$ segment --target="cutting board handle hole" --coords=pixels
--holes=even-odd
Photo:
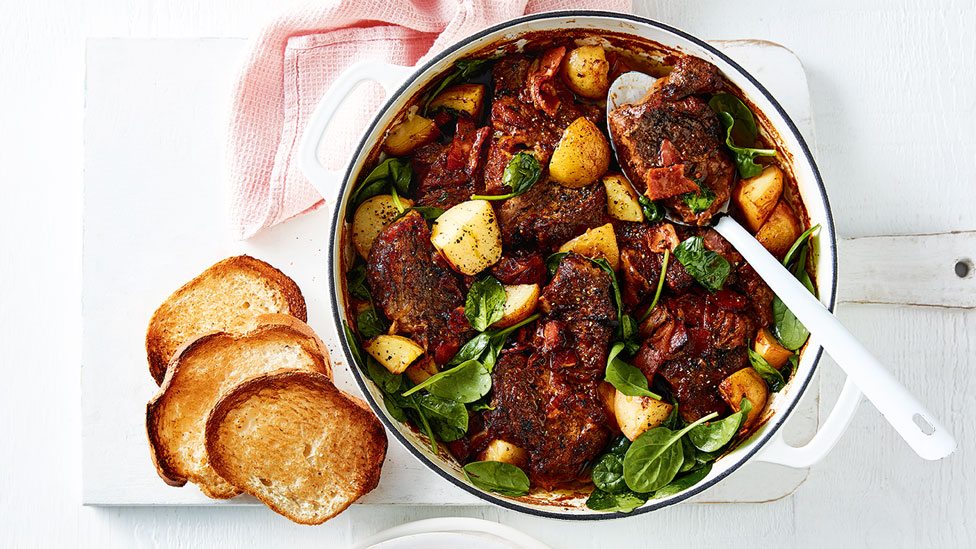
[[[973,264],[972,260],[967,258],[968,259],[962,259],[956,262],[954,269],[955,274],[960,278],[966,278],[972,275],[973,269]]]

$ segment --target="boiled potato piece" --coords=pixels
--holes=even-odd
[[[410,108],[404,118],[390,130],[386,137],[383,147],[384,151],[391,155],[398,156],[406,155],[422,144],[430,142],[439,135],[439,131],[434,121],[417,114],[418,107],[414,106]]]
[[[757,334],[754,344],[754,350],[760,355],[773,367],[777,369],[782,367],[794,353],[781,345],[776,339],[768,328],[761,328]]]
[[[614,397],[614,412],[617,423],[623,434],[632,441],[645,431],[660,425],[668,418],[673,408],[673,405],[645,396],[627,396],[617,390]]]
[[[352,240],[356,250],[364,259],[368,258],[369,252],[375,240],[384,229],[400,214],[391,195],[377,195],[366,200],[358,207],[354,215],[352,227]],[[405,208],[413,205],[411,200],[400,197],[400,203]]]
[[[502,245],[499,227],[491,204],[484,200],[474,200],[461,203],[447,210],[433,224],[431,240],[434,246],[454,269],[464,274],[475,275],[498,261],[502,253]]]
[[[744,396],[750,401],[752,407],[743,426],[743,431],[751,428],[762,414],[766,404],[768,393],[766,383],[752,367],[747,367],[736,372],[727,377],[718,385],[719,393],[734,411],[739,411],[741,402]]]
[[[415,360],[425,352],[422,347],[410,339],[397,335],[379,335],[365,343],[364,349],[393,374],[401,374]]]
[[[522,284],[520,285],[505,285],[506,301],[502,318],[492,325],[496,328],[505,328],[516,324],[529,317],[535,312],[540,294],[540,288],[538,284]]]
[[[588,119],[581,117],[573,121],[564,132],[551,157],[549,165],[549,175],[551,179],[566,187],[575,188],[586,186],[591,184],[608,170],[610,159],[610,149],[606,138],[596,125]]]
[[[521,468],[528,465],[529,457],[528,452],[522,448],[500,439],[495,439],[490,442],[486,448],[479,453],[477,459],[480,461],[497,461],[514,465]]]
[[[740,209],[744,221],[749,230],[753,232],[757,232],[772,212],[782,194],[783,186],[783,173],[777,166],[767,166],[759,175],[738,181],[732,192],[733,199]]]
[[[583,234],[576,237],[560,246],[558,252],[571,252],[594,259],[605,258],[613,270],[617,271],[619,267],[619,250],[612,224],[608,224],[588,230]]]
[[[563,76],[569,88],[577,94],[581,96],[593,99],[605,98],[609,89],[610,84],[608,77],[610,65],[606,58],[604,47],[597,45],[576,47],[566,55],[563,65]]]
[[[437,95],[429,104],[429,109],[446,108],[460,112],[464,112],[476,119],[480,117],[482,107],[485,93],[485,85],[481,84],[460,84],[446,89]]]
[[[784,200],[780,200],[755,236],[758,241],[774,256],[782,258],[802,232],[802,228],[799,221],[788,204]]]
[[[438,369],[434,359],[428,356],[420,359],[416,360],[408,366],[404,372],[411,381],[416,385],[425,381],[430,377],[438,373]]]
[[[608,214],[615,219],[633,222],[644,222],[644,217],[638,198],[638,194],[631,184],[622,174],[608,174],[603,177],[602,181],[606,189]]]

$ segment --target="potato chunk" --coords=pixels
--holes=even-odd
[[[388,132],[383,145],[384,151],[391,155],[398,156],[406,155],[422,144],[430,142],[439,135],[439,131],[434,121],[417,114],[417,106],[410,108],[402,120]]]
[[[754,350],[765,359],[768,364],[777,369],[781,368],[794,353],[782,346],[775,338],[768,328],[761,328],[757,334],[754,344]]]
[[[608,224],[588,230],[583,234],[578,236],[560,246],[558,252],[573,252],[592,259],[605,258],[613,270],[617,271],[619,267],[619,250],[612,224]]]
[[[742,398],[748,398],[752,407],[743,426],[744,431],[750,429],[756,422],[761,415],[765,407],[768,395],[768,390],[765,382],[752,367],[746,367],[732,374],[723,380],[719,385],[719,392],[722,397],[734,411],[740,411]]]
[[[433,224],[431,240],[434,246],[451,266],[458,272],[469,275],[474,275],[493,265],[500,259],[502,252],[501,235],[495,214],[490,203],[484,200],[474,200],[461,203],[445,211]]]
[[[627,396],[617,390],[614,397],[614,413],[618,425],[624,435],[632,441],[645,431],[660,425],[667,419],[673,409],[673,405],[645,396]]]
[[[755,235],[756,239],[774,256],[782,258],[802,232],[802,228],[799,221],[791,208],[784,200],[780,200],[771,213],[766,221]]]
[[[497,461],[510,464],[519,467],[527,467],[529,459],[528,452],[522,448],[513,444],[500,439],[494,439],[489,443],[487,447],[478,454],[478,461]]]
[[[352,241],[358,253],[365,259],[368,255],[374,241],[385,228],[400,214],[391,195],[377,195],[366,200],[358,207],[354,215],[352,227]],[[401,205],[406,208],[414,204],[410,200],[400,197]]]
[[[422,347],[410,339],[397,335],[379,335],[368,341],[364,345],[365,350],[393,374],[401,374],[415,360],[424,352]]]
[[[549,165],[549,174],[551,179],[566,187],[577,188],[590,185],[608,170],[610,159],[610,148],[605,136],[594,123],[584,117],[580,117],[573,121],[564,132],[551,157]]]
[[[496,328],[505,328],[516,324],[529,317],[535,312],[540,294],[540,288],[538,284],[522,284],[520,285],[505,285],[506,301],[502,318],[492,325]]]
[[[430,377],[438,373],[438,369],[436,364],[432,357],[427,356],[416,360],[407,367],[404,373],[415,385],[419,384],[425,381]]]
[[[482,84],[459,84],[461,85],[451,86],[440,93],[429,103],[429,109],[446,108],[469,114],[473,118],[478,119],[480,116],[485,94],[485,86]]]
[[[783,173],[777,166],[767,166],[759,175],[738,181],[732,192],[733,199],[741,211],[743,220],[750,231],[757,232],[771,214],[782,193],[783,187]]]
[[[608,214],[615,219],[633,222],[644,222],[644,217],[639,201],[638,194],[631,184],[622,174],[608,174],[603,177],[602,181],[606,189]]]
[[[576,47],[566,55],[562,69],[563,76],[569,88],[578,95],[588,98],[595,99],[605,98],[610,86],[608,76],[610,65],[606,58],[604,47],[597,45]]]

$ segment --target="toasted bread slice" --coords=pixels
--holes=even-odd
[[[257,316],[270,313],[289,314],[303,321],[307,321],[305,300],[298,286],[279,270],[264,262],[246,255],[224,259],[212,266],[172,294],[154,313],[147,328],[146,343],[150,372],[158,384],[162,383],[167,363],[177,348],[190,339],[199,335],[220,331],[231,332],[243,332]]]
[[[377,486],[387,447],[387,438],[381,423],[362,401],[338,390],[325,375],[306,371],[290,371],[263,375],[244,382],[225,395],[210,414],[206,428],[206,448],[212,466],[222,477],[263,502],[276,512],[302,524],[319,524],[333,517]]]
[[[207,460],[204,438],[207,417],[222,394],[248,378],[283,369],[301,369],[315,372],[327,379],[331,379],[331,365],[325,347],[308,326],[290,315],[266,315],[258,318],[256,328],[244,334],[216,333],[201,336],[189,342],[174,355],[159,393],[147,406],[146,424],[152,455],[160,476],[171,485],[182,486],[188,481],[195,482],[208,497],[223,499],[238,495],[240,491],[216,474]]]

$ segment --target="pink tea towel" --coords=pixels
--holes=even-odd
[[[297,150],[306,124],[319,99],[342,70],[359,61],[374,59],[408,67],[483,28],[528,13],[565,9],[595,9],[630,12],[631,0],[332,0],[311,3],[286,13],[270,24],[257,39],[235,88],[227,149],[228,168],[231,190],[230,219],[232,235],[240,240],[319,205],[323,199],[302,174],[297,164]],[[331,170],[343,169],[364,127],[384,97],[378,86],[367,88],[341,107],[340,119],[334,119],[328,134],[329,151],[324,161]]]

